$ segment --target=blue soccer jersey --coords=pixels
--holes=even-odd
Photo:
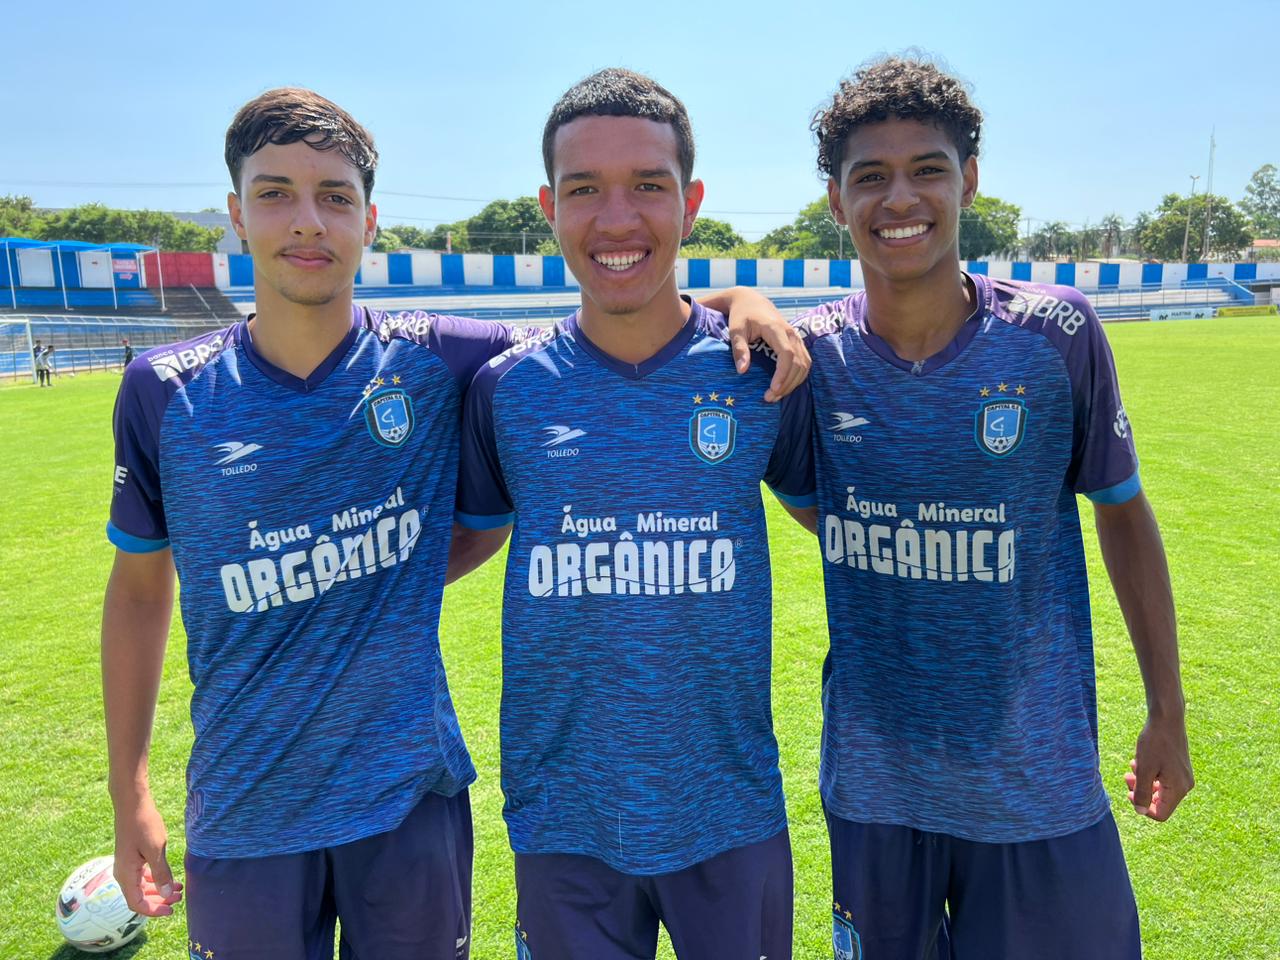
[[[814,503],[808,393],[803,388],[775,406],[762,401],[773,368],[758,360],[744,376],[736,375],[722,317],[695,304],[684,328],[659,354],[639,365],[620,363],[591,343],[571,316],[538,342],[517,347],[479,371],[466,400],[458,521],[480,529],[515,521],[505,581],[503,616],[502,777],[511,845],[519,853],[583,854],[630,874],[668,873],[779,833],[787,824],[770,706],[771,584],[761,480],[797,506]]]
[[[385,315],[353,308],[353,327],[332,354],[305,381],[273,366],[255,351],[247,323],[141,355],[127,370],[115,409],[116,473],[108,536],[118,548],[135,553],[171,547],[180,585],[191,680],[194,741],[187,774],[187,840],[190,851],[204,857],[251,857],[321,848],[392,830],[428,791],[452,796],[475,778],[460,732],[439,654],[437,627],[452,525],[462,395],[476,368],[513,342],[504,326],[424,314]]]
[[[918,364],[902,360],[867,326],[865,294],[858,293],[797,321],[810,332],[821,543],[831,648],[824,668],[821,791],[829,811],[846,820],[903,825],[985,842],[1027,841],[1075,832],[1100,820],[1109,806],[1100,780],[1090,608],[1076,494],[1111,504],[1138,494],[1137,460],[1105,335],[1087,300],[1074,289],[974,278],[978,307],[946,350]]]

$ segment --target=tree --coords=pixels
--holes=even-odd
[[[379,226],[372,248],[374,252],[386,253],[393,252],[403,249],[406,245],[399,234],[388,229]]]
[[[178,218],[168,213],[146,210],[137,211],[114,209],[98,203],[91,203],[60,211],[39,211],[29,197],[2,197],[0,201],[0,236],[23,236],[38,240],[71,240],[98,244],[133,243],[156,246],[165,251],[214,251],[224,232],[222,228],[207,228]]]
[[[26,196],[2,196],[0,200],[0,236],[32,237],[35,231],[33,225],[38,218],[32,199]]]
[[[1124,237],[1124,244],[1127,251],[1133,253],[1139,257],[1145,257],[1145,249],[1142,242],[1142,236],[1151,223],[1153,218],[1150,213],[1144,211],[1137,214]]]
[[[1220,257],[1234,257],[1251,242],[1248,221],[1243,213],[1225,197],[1203,194],[1191,198],[1172,193],[1164,197],[1141,237],[1143,249],[1148,256],[1165,261],[1177,261],[1181,259],[1185,235],[1187,239],[1188,261],[1199,262],[1203,250]],[[1205,225],[1209,208],[1212,212],[1207,245],[1204,236]]]
[[[726,250],[742,244],[744,240],[729,223],[707,217],[699,217],[695,222],[691,233],[682,243],[682,247],[694,245],[717,251]]]
[[[1061,221],[1048,222],[1029,238],[1029,253],[1032,258],[1038,260],[1048,260],[1057,259],[1060,253],[1069,251],[1071,245],[1072,235],[1067,225]]]
[[[1124,230],[1124,221],[1117,213],[1111,213],[1103,218],[1100,224],[1100,229],[1102,234],[1103,258],[1109,259],[1116,255],[1119,251]]]
[[[960,258],[966,260],[978,260],[991,255],[1006,254],[1014,250],[1018,243],[1018,223],[1022,213],[1019,207],[991,196],[978,195],[969,209],[961,211],[959,230]]]
[[[473,250],[498,254],[532,252],[541,241],[551,236],[551,230],[536,198],[531,196],[523,196],[512,201],[496,200],[488,204],[476,215],[467,221],[467,234]]]
[[[845,229],[837,224],[831,214],[826,195],[805,206],[791,224],[776,229],[765,235],[758,244],[765,256],[790,259],[808,258],[821,259],[840,259],[856,257],[856,253]]]
[[[1280,239],[1280,183],[1277,179],[1277,168],[1271,164],[1265,164],[1254,172],[1245,190],[1246,196],[1240,202],[1239,206],[1249,218],[1256,236]]]
[[[1069,253],[1078,261],[1083,261],[1091,258],[1097,250],[1101,237],[1101,232],[1098,228],[1092,227],[1086,223],[1081,229],[1070,234],[1069,241]]]

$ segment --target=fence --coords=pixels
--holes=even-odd
[[[226,326],[227,320],[191,321],[130,317],[31,315],[16,315],[0,318],[0,378],[28,377],[34,380],[33,346],[38,339],[44,346],[55,346],[52,358],[55,375],[70,374],[123,367],[124,354],[123,339],[127,337],[136,354],[148,348],[194,337],[200,333]]]

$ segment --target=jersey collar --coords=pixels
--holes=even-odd
[[[591,341],[579,325],[580,310],[575,312],[566,319],[565,326],[575,342],[600,365],[624,378],[636,380],[641,379],[659,369],[677,356],[691,340],[703,319],[705,311],[698,303],[692,302],[689,317],[673,338],[652,356],[638,364],[624,362],[607,353]]]
[[[306,378],[300,378],[272,364],[258,353],[253,343],[248,323],[256,314],[251,314],[239,324],[237,339],[253,366],[272,382],[300,393],[314,392],[336,368],[352,347],[360,331],[365,325],[365,310],[353,303],[351,327],[337,346]]]
[[[917,376],[928,375],[956,358],[965,349],[978,333],[991,309],[992,301],[992,290],[989,279],[983,275],[963,273],[972,284],[975,294],[974,310],[962,325],[951,342],[933,355],[921,361],[906,360],[898,356],[886,341],[871,331],[868,323],[865,293],[851,297],[851,312],[860,335],[871,351],[891,365]]]

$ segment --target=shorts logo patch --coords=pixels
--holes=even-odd
[[[404,390],[392,388],[372,393],[365,400],[365,418],[371,435],[381,446],[400,447],[412,433],[415,423],[411,398]]]
[[[518,921],[515,928],[516,960],[532,960],[532,953],[527,943],[528,933],[523,931]]]
[[[862,960],[862,953],[860,937],[852,923],[852,913],[847,910],[841,910],[838,903],[833,913],[833,950],[835,960]]]
[[[976,417],[975,439],[980,449],[992,456],[1003,457],[1013,452],[1020,444],[1024,437],[1028,414],[1025,400],[1019,399],[1026,394],[1026,387],[1020,384],[1014,388],[1010,383],[1002,382],[995,388],[996,396],[989,387],[982,387],[979,394],[982,399]]]
[[[735,447],[737,422],[731,411],[735,401],[732,396],[721,397],[718,391],[710,391],[704,399],[703,394],[697,394],[692,398],[695,406],[701,407],[705,403],[723,403],[724,407],[706,407],[697,410],[689,422],[689,440],[692,451],[704,462],[712,465],[725,461],[731,457]]]

